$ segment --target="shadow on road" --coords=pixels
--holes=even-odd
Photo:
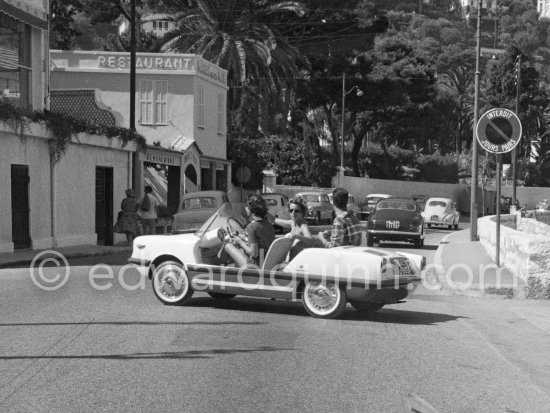
[[[147,322],[137,321],[93,321],[89,322],[67,322],[23,323],[0,323],[0,327],[14,327],[37,326],[55,326],[78,325],[117,325],[124,326],[129,325],[142,326],[140,325],[147,326],[174,325],[178,326],[195,325],[263,325],[268,324],[263,322],[199,322],[201,321],[193,322],[166,322],[162,321],[158,322],[154,321]]]
[[[211,358],[216,355],[227,355],[243,353],[264,352],[295,351],[295,349],[286,348],[264,347],[247,349],[219,349],[195,350],[176,352],[139,353],[121,354],[89,355],[42,355],[0,356],[0,360],[14,360],[37,359],[93,359],[116,360],[154,359],[202,359]]]
[[[237,298],[227,301],[222,301],[204,297],[206,298],[200,298],[192,299],[184,306],[195,307],[216,308],[237,311],[290,315],[304,317],[310,317],[303,307],[301,302],[295,302],[279,300]],[[456,316],[447,314],[400,310],[396,306],[389,304],[394,308],[386,307],[374,313],[361,313],[348,306],[343,314],[337,320],[360,321],[398,324],[419,325],[434,325],[438,323],[448,322],[467,317]]]

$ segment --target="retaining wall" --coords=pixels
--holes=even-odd
[[[518,214],[501,215],[500,240],[500,263],[525,282],[526,288],[525,294],[526,298],[539,298],[550,299],[550,226],[531,218],[522,217]],[[496,216],[488,216],[478,219],[478,233],[481,245],[485,248],[488,254],[496,261]]]

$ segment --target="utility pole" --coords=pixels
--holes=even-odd
[[[339,178],[344,176],[344,143],[345,121],[345,99],[346,95],[345,84],[345,77],[346,79],[345,73],[343,73],[342,80],[342,109],[341,107],[342,112],[341,133],[341,138],[340,161],[340,169],[338,184],[341,185],[342,178]]]
[[[135,110],[136,82],[136,0],[131,0],[131,5],[130,28],[131,33],[130,42],[130,124],[129,126],[132,131],[136,131],[135,120]]]
[[[481,40],[481,12],[482,0],[478,0],[477,5],[477,19],[476,42],[476,58],[475,81],[474,108],[473,136],[472,145],[472,164],[471,193],[470,216],[470,237],[471,241],[477,241],[477,219],[478,215],[477,204],[478,170],[478,145],[476,133],[476,129],[478,121],[479,111],[479,99],[480,77],[480,62]]]
[[[512,152],[512,161],[511,159],[512,167],[512,201],[515,206],[516,203],[516,188],[517,170],[516,166],[517,160],[517,153],[518,147],[516,146]],[[521,90],[521,73],[522,57],[519,53],[517,60],[517,69],[516,76],[517,74],[516,93],[516,104],[515,108],[516,114],[519,118],[520,88]]]

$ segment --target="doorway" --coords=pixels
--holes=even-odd
[[[97,238],[97,245],[113,245],[113,168],[105,167],[96,167],[96,195],[95,193],[96,203],[95,223]]]
[[[17,165],[13,164],[11,167],[11,199],[12,221],[12,239],[15,250],[24,249],[31,248],[30,225],[29,186],[30,179],[29,174],[29,169],[27,165]]]

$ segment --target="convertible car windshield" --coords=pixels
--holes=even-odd
[[[244,226],[246,219],[246,212],[244,208],[244,204],[236,203],[226,202],[196,231],[195,235],[200,238],[206,232],[211,228],[222,227],[226,226],[228,217],[232,217],[236,219]]]

